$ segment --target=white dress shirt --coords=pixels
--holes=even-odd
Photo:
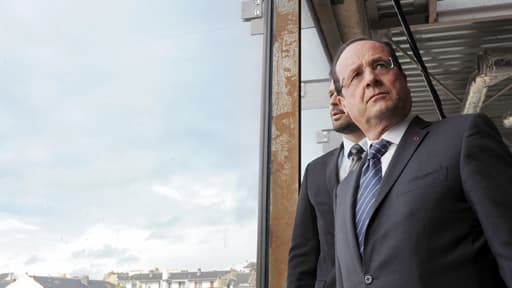
[[[387,152],[383,155],[381,159],[382,175],[384,175],[395,152],[398,144],[403,136],[412,119],[416,116],[410,113],[408,116],[396,125],[392,127],[383,134],[381,138],[372,141],[368,139],[368,148],[372,144],[379,141],[379,140],[384,139],[392,143],[391,144]]]

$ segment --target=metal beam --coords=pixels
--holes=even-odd
[[[329,0],[305,0],[316,28],[320,41],[324,49],[325,54],[329,63],[331,62],[336,52],[341,45],[341,35],[336,24],[336,20],[333,13],[333,9]]]
[[[273,40],[273,7],[272,0],[267,0],[263,2],[264,38],[262,89],[261,117],[260,152],[260,164],[258,210],[257,258],[256,273],[256,288],[264,288],[268,287],[269,270],[269,263],[270,223],[269,219],[270,209],[270,191],[271,172],[269,168],[271,164],[270,152],[272,127],[271,99],[272,87],[272,61],[273,55],[272,50]]]
[[[439,1],[437,9],[438,9],[438,22],[444,22],[457,20],[474,21],[481,21],[482,18],[493,18],[505,16],[506,17],[511,15],[512,11],[512,3],[509,1],[492,1],[493,3],[487,3],[482,5],[484,1],[458,1],[458,4],[453,1]],[[485,2],[491,2],[490,0]]]
[[[368,36],[370,32],[368,17],[365,6],[364,1],[356,0],[345,0],[342,4],[333,6],[335,14],[338,27],[341,33],[341,38],[343,42],[345,42],[357,36]]]
[[[487,50],[478,56],[479,69],[471,84],[468,94],[466,98],[466,103],[463,112],[465,114],[479,112],[483,106],[487,93],[488,87],[493,85],[511,76],[512,76],[512,53],[508,52],[508,49],[496,49],[491,51]],[[496,98],[509,88],[507,87],[506,89],[499,92],[486,103],[488,103]]]
[[[287,265],[287,259],[294,219],[300,179],[300,37],[300,6],[299,1],[291,0],[267,0],[265,14],[266,24],[265,69],[262,134],[262,157],[261,166],[259,220],[258,261],[264,261],[258,264],[258,288],[277,288],[286,287]]]
[[[428,3],[429,14],[428,21],[430,23],[435,23],[437,20],[437,1],[439,0],[429,0]]]
[[[509,85],[502,89],[489,99],[484,102],[482,106],[482,108],[484,107],[508,91],[512,88],[512,84],[509,84]]]
[[[487,84],[486,77],[482,75],[477,75],[471,83],[470,89],[468,93],[466,102],[463,113],[465,114],[479,112],[485,98],[488,89]]]

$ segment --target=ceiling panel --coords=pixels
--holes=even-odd
[[[512,14],[510,19],[484,19],[480,21],[447,23],[427,24],[411,27],[422,56],[431,74],[443,84],[460,99],[465,99],[470,79],[478,70],[478,63],[477,56],[486,49],[501,48],[510,49],[512,55]],[[413,99],[413,111],[432,120],[437,118],[434,105],[419,69],[404,53],[398,53],[401,62],[408,77]],[[503,127],[503,118],[508,113],[512,113],[512,88],[488,104],[483,106],[482,111],[493,119],[501,131],[508,144],[512,146],[512,129]],[[406,38],[400,26],[379,31],[381,33],[387,35],[394,45],[405,53],[412,55]],[[459,114],[463,111],[464,103],[459,103],[443,90],[440,85],[434,84],[442,101],[444,110],[447,115]],[[512,79],[507,79],[487,88],[486,102],[503,89],[512,84]]]

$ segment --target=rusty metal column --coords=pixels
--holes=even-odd
[[[258,260],[267,263],[259,263],[258,288],[281,288],[286,287],[287,261],[294,218],[300,179],[300,26],[300,0],[269,0],[264,2],[266,9],[266,42],[266,77],[264,85],[265,92],[263,108],[264,118],[262,122],[266,127],[262,129],[262,169],[259,220]]]
[[[287,259],[295,213],[300,177],[299,163],[300,147],[300,68],[299,48],[300,18],[300,0],[278,0],[273,2],[274,8],[274,20],[272,96],[271,173],[271,188],[270,227],[269,280],[271,288],[279,288],[286,287],[287,265]]]

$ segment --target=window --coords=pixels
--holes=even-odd
[[[28,0],[3,2],[0,6],[0,74],[3,80],[0,86],[0,133],[2,140],[0,152],[1,188],[12,196],[0,198],[0,223],[6,235],[0,242],[10,247],[1,251],[0,271],[30,271],[33,275],[72,276],[89,275],[92,280],[102,279],[107,272],[124,273],[127,281],[158,267],[162,276],[171,268],[192,271],[198,270],[243,269],[244,262],[256,260],[259,146],[261,91],[262,35],[250,35],[250,24],[240,21],[240,1],[202,1],[197,6],[186,0],[166,1],[104,1]],[[141,282],[153,279],[138,278]]]

